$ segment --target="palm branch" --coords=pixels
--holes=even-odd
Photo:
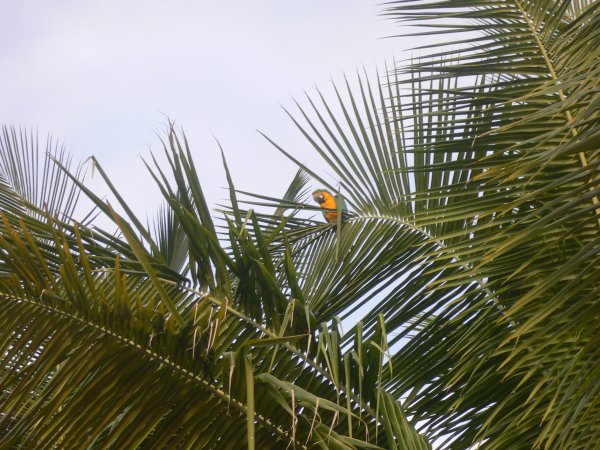
[[[5,325],[0,332],[2,346],[0,444],[12,448],[244,448],[430,448],[426,441],[411,428],[395,398],[383,390],[379,382],[386,344],[385,326],[380,322],[377,334],[342,351],[336,344],[340,334],[334,325],[312,322],[301,299],[289,299],[290,283],[283,283],[269,260],[269,250],[258,234],[246,233],[245,227],[255,219],[242,222],[233,202],[235,220],[229,221],[230,244],[224,248],[208,211],[186,141],[171,131],[165,147],[174,182],[169,182],[159,166],[152,168],[172,215],[159,224],[155,237],[134,216],[126,220],[56,161],[70,180],[119,226],[122,237],[107,239],[107,233],[53,217],[30,205],[28,210],[4,210],[0,257],[5,271],[0,278],[0,314]],[[187,263],[174,275],[174,248],[186,247]],[[300,178],[290,187],[290,198],[302,183]],[[8,202],[15,194],[7,190],[2,193]],[[287,279],[293,277],[293,267],[288,266]],[[126,214],[133,214],[126,204],[121,205]],[[357,392],[369,393],[364,399]]]
[[[323,235],[306,246],[304,235],[294,251],[294,264],[303,269],[300,283],[305,299],[319,321],[336,316],[360,318],[368,335],[374,331],[378,315],[383,314],[394,352],[392,369],[384,374],[386,389],[400,399],[418,428],[442,448],[466,448],[484,441],[486,448],[593,448],[598,440],[598,390],[597,371],[598,263],[598,118],[599,4],[592,2],[449,2],[398,1],[389,3],[387,14],[401,21],[441,21],[439,32],[469,32],[460,50],[437,49],[429,55],[399,66],[374,83],[360,75],[353,88],[345,81],[345,94],[336,86],[334,102],[319,92],[290,117],[336,176],[355,215],[334,234]],[[307,167],[302,167],[323,185],[329,180]],[[358,331],[352,329],[343,340],[350,343]]]

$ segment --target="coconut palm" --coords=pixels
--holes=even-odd
[[[171,128],[164,146],[169,172],[151,161],[147,164],[167,201],[152,227],[142,225],[113,188],[119,205],[111,206],[91,192],[64,158],[55,154],[40,176],[59,176],[61,188],[49,193],[40,190],[28,141],[6,131],[1,145],[0,202],[3,212],[0,261],[1,315],[7,325],[0,330],[2,353],[0,440],[5,447],[109,448],[429,448],[423,436],[440,448],[595,448],[600,440],[598,285],[600,212],[598,206],[600,4],[582,1],[436,1],[406,0],[387,3],[385,13],[399,21],[427,22],[436,33],[466,33],[456,49],[426,48],[427,56],[399,64],[375,78],[360,74],[334,87],[333,99],[318,91],[288,114],[336,178],[304,165],[282,198],[237,192],[225,165],[231,198],[222,216],[210,216],[186,139]],[[322,223],[309,199],[308,180],[344,197],[351,210],[344,222]],[[119,236],[93,227],[88,220],[73,221],[71,204],[77,193],[84,193],[120,230]],[[294,160],[279,143],[271,143]]]

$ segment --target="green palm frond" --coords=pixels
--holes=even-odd
[[[500,1],[496,2],[390,2],[388,14],[405,21],[453,20],[449,29],[481,34],[465,41],[459,50],[442,48],[388,74],[372,88],[363,76],[344,94],[336,88],[334,102],[319,93],[292,120],[338,178],[356,216],[343,226],[340,236],[323,235],[304,247],[300,242],[293,252],[304,297],[320,321],[342,314],[364,318],[367,332],[373,329],[378,314],[383,313],[394,346],[393,367],[385,376],[387,391],[406,399],[405,407],[431,439],[446,448],[466,448],[483,440],[489,448],[584,448],[593,447],[600,429],[594,420],[600,406],[594,394],[598,388],[593,361],[597,361],[598,257],[598,103],[599,37],[594,26],[600,16],[598,3]],[[323,185],[325,177],[302,167]],[[341,249],[341,259],[332,258],[335,245]],[[352,341],[354,329],[345,338]]]
[[[47,140],[45,151],[41,151],[37,133],[28,132],[22,129],[17,131],[14,127],[2,126],[0,133],[0,189],[2,189],[2,209],[30,209],[38,209],[53,214],[60,214],[64,217],[71,219],[76,208],[80,193],[75,184],[53,163],[52,159],[57,158],[63,161],[68,168],[72,166],[71,158],[67,156],[65,149],[49,136]],[[83,177],[83,170],[81,164],[72,170],[77,178]]]
[[[586,394],[598,387],[593,368],[582,361],[598,360],[594,350],[595,312],[598,308],[596,276],[599,222],[598,207],[598,146],[580,146],[580,134],[591,136],[598,132],[598,110],[597,99],[600,39],[596,31],[600,10],[597,2],[528,2],[516,1],[438,3],[464,9],[446,14],[444,18],[469,19],[462,27],[465,31],[483,27],[484,33],[466,51],[471,57],[449,50],[412,67],[417,71],[435,70],[439,77],[495,73],[501,75],[490,86],[491,95],[485,100],[494,125],[490,131],[474,135],[475,145],[486,149],[485,172],[477,177],[483,199],[490,198],[490,204],[478,213],[476,226],[464,231],[473,235],[457,249],[474,261],[472,271],[483,275],[515,327],[509,337],[496,343],[505,378],[518,384],[523,396],[519,405],[516,393],[497,405],[487,422],[489,430],[511,429],[509,433],[486,445],[504,448],[531,439],[532,445],[584,448],[597,441],[600,430],[591,419],[600,408],[598,401]],[[399,2],[390,12],[404,18],[405,7],[434,19],[443,17],[439,11],[424,12],[432,7],[422,2]],[[438,56],[453,61],[447,65],[439,65]],[[420,72],[415,77],[420,80],[429,75]]]
[[[378,315],[382,314],[392,338],[389,343],[396,348],[393,371],[386,371],[384,382],[397,398],[409,395],[416,385],[428,386],[427,405],[436,405],[430,410],[422,405],[424,398],[409,396],[410,413],[425,427],[447,414],[447,422],[441,422],[431,435],[464,433],[464,427],[454,428],[452,424],[464,411],[450,412],[455,402],[440,376],[452,368],[458,357],[452,357],[445,346],[438,343],[440,337],[460,339],[469,326],[450,328],[446,323],[468,305],[478,305],[489,331],[500,337],[508,337],[508,323],[506,319],[494,327],[490,325],[502,318],[502,311],[496,306],[486,307],[486,299],[491,293],[481,277],[473,276],[468,258],[448,262],[441,256],[453,252],[451,240],[440,235],[464,229],[472,219],[472,215],[441,215],[460,201],[473,203],[478,197],[478,191],[466,188],[466,181],[482,171],[470,165],[485,153],[471,146],[467,130],[489,129],[471,109],[461,116],[446,113],[445,106],[454,102],[460,109],[461,101],[446,94],[446,90],[415,89],[413,101],[431,101],[430,118],[441,117],[458,128],[459,120],[464,128],[464,144],[448,154],[435,155],[425,150],[416,151],[407,146],[413,141],[425,148],[448,139],[430,133],[421,125],[422,118],[400,103],[402,96],[389,78],[373,90],[362,76],[358,83],[358,95],[347,90],[348,101],[337,95],[338,108],[349,112],[341,124],[331,113],[328,121],[318,113],[318,105],[311,100],[315,121],[302,109],[307,126],[296,123],[325,160],[332,162],[354,214],[342,227],[340,233],[322,234],[307,245],[302,241],[297,242],[293,254],[304,296],[319,321],[336,316],[363,318],[367,335],[375,330]],[[423,215],[434,212],[434,208],[441,212],[438,221],[424,220]],[[345,343],[353,341],[358,329],[353,329],[344,338]],[[333,107],[320,95],[324,110],[332,111]],[[406,130],[414,130],[415,137],[408,139]],[[439,351],[423,350],[440,344]],[[426,195],[435,187],[442,193]],[[459,281],[440,284],[441,279]],[[496,374],[495,379],[499,384],[502,378]],[[493,346],[489,340],[481,345]],[[339,260],[332,257],[338,250]],[[460,191],[450,191],[460,185]],[[353,145],[363,151],[352,150]],[[350,130],[346,137],[343,130]]]
[[[183,232],[174,212],[166,204],[162,204],[156,214],[153,225],[153,235],[158,247],[160,255],[164,256],[166,264],[175,271],[183,274],[187,259],[187,237]]]
[[[205,215],[205,202],[186,143],[172,132],[168,141],[168,154],[178,192],[163,179],[161,170],[154,172],[188,242],[187,262],[198,282],[194,288],[172,280],[161,262],[169,259],[167,254],[155,255],[149,243],[139,239],[134,227],[104,203],[99,208],[109,210],[127,242],[89,239],[88,230],[48,217],[45,221],[28,219],[34,231],[12,219],[4,220],[0,235],[2,243],[0,258],[7,271],[0,279],[0,313],[6,326],[0,332],[2,352],[0,446],[23,448],[135,448],[139,447],[170,448],[330,448],[349,449],[368,448],[429,449],[428,443],[414,431],[402,414],[399,403],[381,390],[378,380],[387,343],[382,322],[377,335],[343,350],[331,343],[340,341],[335,327],[302,319],[303,305],[287,297],[288,289],[268,261],[268,249],[259,234],[244,233],[245,224],[230,221],[233,256],[222,250],[212,220]],[[99,268],[92,259],[102,249],[114,259]],[[353,355],[365,354],[378,363],[368,366]],[[356,393],[363,389],[372,393],[364,399]],[[138,266],[138,270],[125,270],[125,263]],[[249,302],[254,301],[260,308],[259,313]]]

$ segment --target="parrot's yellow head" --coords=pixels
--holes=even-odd
[[[318,189],[314,191],[313,190],[312,195],[314,201],[320,204],[324,202],[325,200],[324,191],[320,189]]]

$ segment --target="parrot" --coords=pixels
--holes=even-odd
[[[312,196],[315,202],[319,203],[319,204],[323,210],[323,217],[330,223],[334,223],[337,221],[338,213],[338,201],[341,201],[342,220],[343,219],[348,210],[345,202],[341,195],[333,195],[329,192],[323,189],[317,189],[312,192]]]

